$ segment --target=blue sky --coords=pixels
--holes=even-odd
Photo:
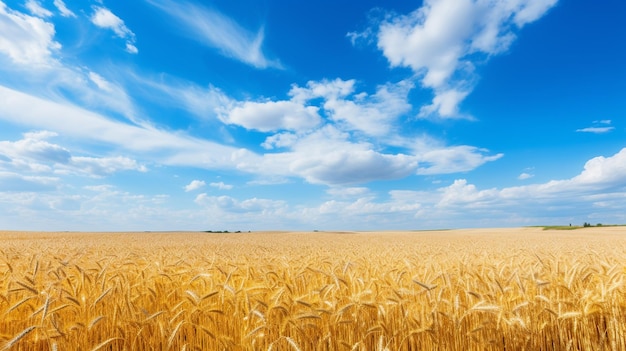
[[[158,0],[116,1],[22,0],[0,2],[0,228],[26,230],[370,230],[516,226],[549,224],[626,223],[626,21],[626,2],[619,0],[596,2],[567,0],[287,1],[265,0],[220,1]]]

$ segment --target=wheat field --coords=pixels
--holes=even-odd
[[[544,231],[539,228],[434,231],[430,232],[351,232],[210,234],[206,233],[48,233],[0,232],[0,350],[493,350],[626,350],[626,289],[624,279],[626,264],[626,228],[588,228],[572,231]]]

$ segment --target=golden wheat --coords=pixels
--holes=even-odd
[[[449,350],[626,350],[626,289],[624,279],[626,264],[626,228],[609,228],[570,232],[546,232],[531,228],[513,230],[455,231],[399,233],[263,233],[237,234],[163,233],[0,233],[0,349],[9,350]]]

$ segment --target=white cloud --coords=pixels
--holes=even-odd
[[[40,18],[31,16],[9,9],[4,3],[0,1],[0,40],[0,52],[8,56],[12,62],[20,65],[24,65],[33,68],[32,65],[39,66],[50,66],[57,62],[52,58],[52,54],[61,48],[60,44],[53,40],[55,33],[54,25]]]
[[[290,101],[268,101],[266,102],[245,102],[235,107],[229,111],[227,115],[220,117],[224,123],[240,125],[247,129],[253,129],[265,132],[281,130],[306,130],[314,128],[321,122],[321,118],[318,113],[318,108],[313,106],[306,106]]]
[[[210,208],[214,208],[220,211],[235,213],[240,213],[253,212],[269,214],[280,212],[287,206],[285,202],[276,200],[253,198],[243,200],[239,200],[228,196],[221,196],[217,197],[209,196],[204,192],[196,197],[195,202],[200,205]]]
[[[465,203],[472,203],[489,201],[502,203],[511,201],[529,203],[540,201],[547,201],[568,203],[572,201],[579,202],[584,202],[594,198],[602,198],[613,193],[623,193],[626,189],[626,147],[611,157],[598,156],[592,159],[586,163],[582,172],[578,175],[569,179],[561,180],[554,180],[544,183],[498,189],[479,190],[473,185],[469,184],[464,180],[457,180],[452,186],[442,189],[443,193],[448,195],[440,205],[459,205]]]
[[[432,103],[421,111],[422,115],[435,113],[444,118],[458,117],[458,106],[471,90],[473,71],[473,55],[479,53],[489,56],[506,51],[515,38],[515,27],[519,28],[542,17],[550,8],[556,4],[556,0],[518,0],[514,1],[502,0],[489,1],[459,0],[425,0],[422,7],[407,15],[391,16],[380,24],[377,38],[378,46],[392,67],[408,67],[421,76],[423,86],[434,90],[435,96]]]
[[[133,159],[142,159],[166,165],[180,165],[214,169],[236,169],[257,175],[262,179],[300,177],[315,184],[354,184],[377,180],[402,178],[414,174],[438,174],[469,171],[487,162],[498,159],[501,155],[488,155],[486,150],[470,146],[448,147],[437,145],[409,145],[409,141],[400,147],[411,149],[412,153],[383,153],[375,145],[362,138],[356,138],[349,132],[353,127],[342,123],[325,125],[296,133],[282,133],[267,137],[262,146],[268,149],[286,148],[277,152],[258,155],[248,150],[226,146],[206,140],[194,138],[180,132],[167,132],[142,123],[132,125],[112,120],[101,115],[67,103],[57,103],[0,86],[0,102],[5,110],[0,119],[15,124],[37,129],[54,131],[67,137],[99,141],[130,153]],[[145,85],[168,94],[174,102],[181,97],[192,97],[180,104],[193,111],[196,101],[199,105],[202,96],[212,97],[208,101],[214,111],[220,108],[214,105],[237,106],[234,102],[218,90],[211,87],[207,90],[195,87],[173,87],[148,81]],[[335,96],[337,101],[352,94],[352,83],[338,80],[331,84],[312,83],[306,88],[292,88],[292,103],[301,105],[305,98],[315,100],[315,95]],[[119,96],[118,103],[122,101],[125,94],[121,88],[92,71],[88,76],[96,88],[112,97]],[[362,93],[353,95],[352,101],[360,103],[371,97]],[[377,93],[380,98],[388,93],[390,88],[381,86]],[[131,165],[126,168],[142,170],[138,168]]]
[[[374,180],[402,178],[413,173],[417,165],[417,161],[414,156],[402,154],[385,154],[373,150],[371,144],[364,142],[353,142],[349,140],[349,134],[343,132],[332,126],[328,125],[302,136],[291,146],[291,150],[280,153],[270,154],[265,154],[262,163],[251,164],[246,167],[250,172],[260,172],[266,174],[275,174],[292,176],[297,175],[312,183],[320,184],[348,184],[361,183]]]
[[[529,173],[523,172],[518,177],[519,180],[526,180],[531,178],[535,176],[534,175]]]
[[[87,231],[96,228],[100,230],[119,231],[126,231],[163,230],[164,226],[171,229],[181,229],[189,228],[190,213],[168,207],[167,201],[168,197],[162,194],[154,195],[134,194],[120,190],[113,186],[107,185],[93,185],[74,193],[72,188],[64,188],[62,192],[53,190],[45,191],[36,189],[17,192],[0,192],[0,210],[7,215],[0,217],[0,226],[7,228],[14,228],[17,218],[31,230],[78,230]],[[163,218],[168,218],[167,224],[163,223]],[[115,217],[115,222],[109,219]],[[198,214],[195,218],[200,219]]]
[[[295,134],[287,132],[276,134],[267,137],[266,140],[260,145],[266,149],[282,148],[286,147],[290,147],[294,145],[297,141],[299,137]]]
[[[140,165],[137,161],[124,156],[104,157],[93,157],[73,156],[70,165],[74,168],[93,176],[106,176],[121,171],[132,171],[147,172],[148,170],[144,165]]]
[[[581,222],[623,223],[626,218],[626,148],[609,157],[597,157],[588,161],[579,175],[566,179],[514,187],[482,189],[462,178],[446,186],[423,191],[393,190],[380,198],[363,187],[334,187],[327,190],[328,195],[338,197],[317,204],[291,205],[282,200],[253,197],[241,199],[229,196],[213,196],[203,193],[195,197],[197,208],[178,210],[168,207],[168,197],[164,195],[151,196],[126,192],[110,185],[102,184],[90,185],[80,189],[89,191],[83,194],[57,193],[60,183],[57,177],[25,176],[15,172],[0,171],[0,211],[8,215],[0,218],[0,226],[9,227],[17,220],[24,221],[28,219],[29,229],[66,230],[89,230],[96,227],[106,230],[189,230],[287,229],[291,230],[334,229],[338,230],[413,229],[464,227],[539,225],[557,223],[583,224]],[[114,222],[104,222],[103,218],[117,218]]]
[[[177,23],[176,27],[183,27],[187,35],[205,45],[219,50],[223,55],[240,61],[258,68],[274,67],[280,69],[280,64],[265,57],[262,48],[264,33],[262,28],[256,33],[249,31],[227,16],[213,9],[199,6],[190,2],[182,1],[158,0],[147,0],[153,5],[175,19]]]
[[[334,80],[308,81],[306,87],[301,87],[294,85],[288,94],[292,97],[292,100],[304,103],[305,101],[321,97],[330,100],[334,100],[347,97],[347,96],[352,94],[355,90],[355,80],[343,80],[339,78]]]
[[[17,158],[25,158],[37,162],[46,162],[64,164],[68,164],[71,159],[71,155],[68,150],[58,145],[50,143],[44,139],[57,135],[55,133],[45,132],[37,132],[35,133],[29,133],[25,134],[24,138],[15,142],[5,141],[0,141],[0,151],[5,155],[12,159]]]
[[[452,185],[438,190],[442,193],[435,205],[437,207],[466,206],[469,208],[483,208],[487,205],[493,203],[498,192],[494,189],[482,190],[478,190],[476,186],[472,184],[468,184],[465,179],[458,179]]]
[[[186,193],[187,192],[188,192],[196,190],[201,188],[205,186],[207,184],[203,181],[199,180],[194,180],[184,187]]]
[[[91,18],[93,24],[99,27],[112,30],[119,38],[126,39],[126,51],[133,54],[137,54],[138,51],[134,44],[135,40],[135,34],[125,25],[124,21],[114,14],[108,9],[104,7],[98,7],[94,7],[94,12]]]
[[[336,197],[346,198],[357,197],[366,195],[371,191],[365,187],[330,187],[326,192],[330,195]]]
[[[213,182],[209,184],[212,187],[219,188],[217,189],[224,190],[229,190],[233,188],[233,185],[226,184],[223,182]]]
[[[609,126],[612,122],[613,121],[606,119],[608,120],[597,120],[592,122],[594,126],[585,128],[577,129],[576,132],[592,133],[597,134],[602,134],[607,133],[615,129],[613,126]]]
[[[36,43],[31,43],[17,35],[6,38],[2,37],[12,30],[0,31],[0,84],[5,84],[12,89],[25,91],[32,95],[62,102],[70,101],[81,106],[117,114],[139,124],[134,103],[123,86],[118,83],[126,78],[119,73],[119,67],[112,64],[101,66],[99,74],[82,65],[78,66],[69,65],[60,60],[55,59],[52,51],[47,53],[43,51],[36,53],[34,49],[23,52],[17,51],[24,50],[30,46],[34,47]],[[21,30],[31,22],[43,21],[41,19],[19,14],[30,20],[22,24],[18,21],[12,24]],[[53,40],[54,27],[50,24],[50,38],[45,40]],[[11,60],[10,55],[24,55],[19,57],[19,61]],[[4,18],[0,7],[0,28]],[[10,47],[3,46],[4,42],[15,46],[15,50]],[[3,49],[9,50],[10,54],[5,57]],[[44,38],[40,36],[40,43],[43,47]],[[58,44],[49,44],[56,48]],[[37,31],[31,30],[30,35]]]
[[[107,92],[111,92],[117,89],[115,87],[109,82],[108,81],[98,74],[94,72],[89,72],[89,78],[93,83],[97,85],[98,88]]]
[[[374,196],[361,196],[352,201],[331,200],[307,210],[307,215],[314,220],[316,226],[324,225],[354,230],[359,227],[368,228],[449,228],[451,216],[455,218],[454,222],[457,227],[512,226],[521,225],[537,225],[553,223],[581,223],[595,217],[594,211],[601,208],[603,213],[602,222],[612,220],[617,223],[626,218],[623,213],[626,209],[626,148],[611,157],[597,157],[589,160],[580,174],[572,178],[514,187],[481,189],[464,179],[457,179],[450,185],[427,191],[393,190],[389,192],[389,199],[380,201]],[[332,220],[340,212],[341,221]]]
[[[35,176],[29,176],[17,173],[0,171],[0,192],[31,192],[50,191],[56,189],[59,184],[59,180],[57,177]]]
[[[230,108],[220,112],[220,117],[223,121],[262,131],[290,130],[267,136],[261,147],[278,152],[264,154],[262,163],[240,164],[240,169],[266,176],[301,177],[312,183],[323,184],[353,184],[382,179],[397,179],[413,174],[440,174],[470,171],[487,162],[499,159],[503,154],[489,155],[487,150],[469,146],[448,147],[425,142],[416,142],[419,138],[404,138],[392,133],[397,130],[397,121],[412,108],[408,101],[408,94],[413,86],[409,80],[377,86],[375,94],[363,92],[355,93],[355,80],[336,80],[309,81],[304,88],[294,84],[288,94],[292,98],[288,101],[248,102],[242,103],[230,102]],[[412,150],[413,154],[380,152],[373,145],[382,143]],[[288,119],[287,117],[297,115],[289,110],[301,111],[310,107],[316,116]],[[306,105],[318,104],[319,108]]]
[[[223,167],[228,168],[236,168],[239,163],[253,164],[258,156],[241,149],[225,146],[212,142],[195,138],[179,133],[173,133],[146,126],[131,125],[111,120],[101,115],[72,105],[53,102],[29,95],[4,87],[0,86],[0,105],[4,107],[0,119],[13,124],[54,131],[65,136],[94,141],[101,141],[120,149],[140,154],[144,157],[166,165],[184,165],[205,168]]]
[[[596,157],[585,163],[583,172],[578,176],[572,179],[572,181],[575,185],[586,186],[617,187],[622,187],[626,185],[626,147],[616,154],[608,158],[601,156]]]
[[[388,83],[377,87],[376,93],[372,95],[362,92],[355,94],[355,80],[350,80],[334,79],[336,80],[309,81],[305,87],[293,86],[289,94],[295,102],[304,102],[320,98],[324,100],[321,107],[330,119],[342,125],[342,129],[359,131],[371,136],[383,136],[388,134],[399,117],[409,112],[412,107],[408,101],[408,94],[413,87],[411,81],[401,81],[397,83]]]
[[[376,93],[372,95],[364,93],[357,94],[353,100],[334,98],[328,98],[324,105],[330,116],[333,120],[349,124],[349,129],[361,131],[369,135],[378,136],[383,136],[389,133],[394,122],[401,116],[410,111],[412,107],[408,102],[408,94],[413,86],[409,81],[404,81],[397,84],[393,84],[389,83],[378,87]]]
[[[192,83],[168,76],[164,74],[159,75],[158,79],[153,79],[138,75],[133,72],[127,72],[126,76],[132,78],[134,82],[138,83],[141,87],[140,91],[146,91],[145,97],[153,100],[153,102],[164,106],[179,108],[202,120],[215,120],[218,114],[227,115],[229,110],[235,106],[237,102],[230,98],[223,92],[219,89],[211,85],[205,88]]]
[[[130,42],[127,42],[126,45],[126,51],[129,53],[133,54],[137,54],[138,53],[138,49],[135,45]]]
[[[398,118],[410,111],[412,107],[408,102],[408,94],[414,85],[409,81],[404,81],[377,86],[376,92],[370,95],[364,92],[354,94],[354,80],[336,80],[309,81],[305,87],[293,86],[289,92],[290,100],[234,103],[220,111],[220,118],[224,123],[240,125],[248,129],[253,129],[265,132],[285,130],[304,132],[312,130],[322,123],[321,113],[344,130],[359,131],[367,135],[381,137],[389,134]],[[277,136],[268,138],[264,144],[264,148],[270,148],[285,146],[289,138],[288,134],[282,133]],[[320,106],[311,106],[306,103],[318,103]]]
[[[446,174],[471,171],[487,162],[498,160],[504,154],[486,155],[488,150],[470,146],[464,146],[434,147],[423,152],[418,152],[417,160],[421,163],[417,170],[417,174],[423,175]]]
[[[581,132],[598,134],[602,134],[607,133],[615,129],[613,128],[615,127],[586,127],[588,128],[577,129],[576,132]]]
[[[120,113],[134,123],[139,124],[143,123],[137,116],[136,109],[132,100],[125,89],[119,84],[111,82],[96,72],[90,71],[86,73],[88,80],[98,89],[94,89],[86,82],[80,85],[78,84],[72,88],[78,90],[82,93],[81,97],[87,105],[113,111]],[[77,71],[76,75],[79,80],[82,76]]]
[[[25,5],[28,10],[34,15],[43,18],[52,16],[52,12],[42,7],[40,2],[35,0],[28,0]]]
[[[91,18],[92,23],[99,27],[112,30],[119,38],[133,37],[134,33],[126,27],[123,20],[114,14],[108,9],[103,7],[94,7],[94,12]]]
[[[463,115],[459,112],[459,105],[471,91],[461,91],[454,89],[450,89],[448,90],[436,90],[436,93],[430,105],[423,106],[420,110],[419,117],[424,118],[437,114],[442,117],[449,118],[471,118]]]
[[[48,142],[46,139],[56,136],[58,134],[49,131],[25,132],[23,139],[14,142],[8,141],[0,141],[0,153],[7,161],[0,161],[0,168],[19,170],[23,172],[64,174],[84,174],[97,177],[113,174],[119,171],[132,170],[143,172],[147,171],[146,167],[129,158],[120,156],[106,157],[73,156],[69,150],[59,145]]]
[[[54,0],[54,4],[57,8],[63,17],[76,17],[75,13],[68,9],[66,5],[63,0]]]
[[[514,21],[518,27],[521,27],[528,23],[534,22],[536,20],[542,17],[545,13],[547,11],[556,4],[558,0],[528,0],[526,1],[520,1],[521,4],[518,11],[517,10],[514,16]]]

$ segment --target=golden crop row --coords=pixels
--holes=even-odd
[[[528,228],[515,230],[393,233],[272,233],[221,234],[177,233],[0,233],[0,348],[21,350],[439,350],[568,350],[626,349],[626,291],[623,284],[626,253],[626,234],[617,229],[550,233]]]

